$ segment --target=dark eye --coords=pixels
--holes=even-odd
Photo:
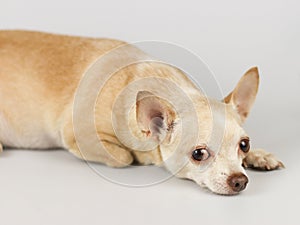
[[[241,140],[239,146],[240,150],[246,153],[250,150],[250,143],[249,139],[245,138]]]
[[[194,160],[198,161],[202,161],[207,160],[210,156],[210,154],[206,148],[199,148],[197,149],[192,152],[192,156]]]

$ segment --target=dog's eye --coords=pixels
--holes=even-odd
[[[207,149],[203,148],[199,148],[197,149],[192,152],[192,156],[194,160],[198,161],[202,161],[207,160],[210,156],[210,154]]]
[[[250,149],[250,143],[249,139],[245,138],[241,140],[239,146],[239,147],[243,152],[247,153]]]

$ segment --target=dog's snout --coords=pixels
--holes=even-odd
[[[247,175],[246,177],[243,173],[237,173],[235,174],[234,174],[229,177],[228,176],[227,182],[228,184],[234,192],[239,192],[245,189],[247,185],[248,181]]]

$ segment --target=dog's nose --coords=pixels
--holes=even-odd
[[[228,184],[234,192],[239,192],[245,189],[247,185],[248,181],[247,175],[246,177],[243,173],[237,173],[228,177],[227,182]]]

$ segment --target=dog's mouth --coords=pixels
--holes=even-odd
[[[211,188],[207,186],[205,188],[214,193],[219,195],[228,196],[238,195],[241,192],[236,192],[231,189],[227,185],[216,183],[218,184],[215,184],[213,188]]]

